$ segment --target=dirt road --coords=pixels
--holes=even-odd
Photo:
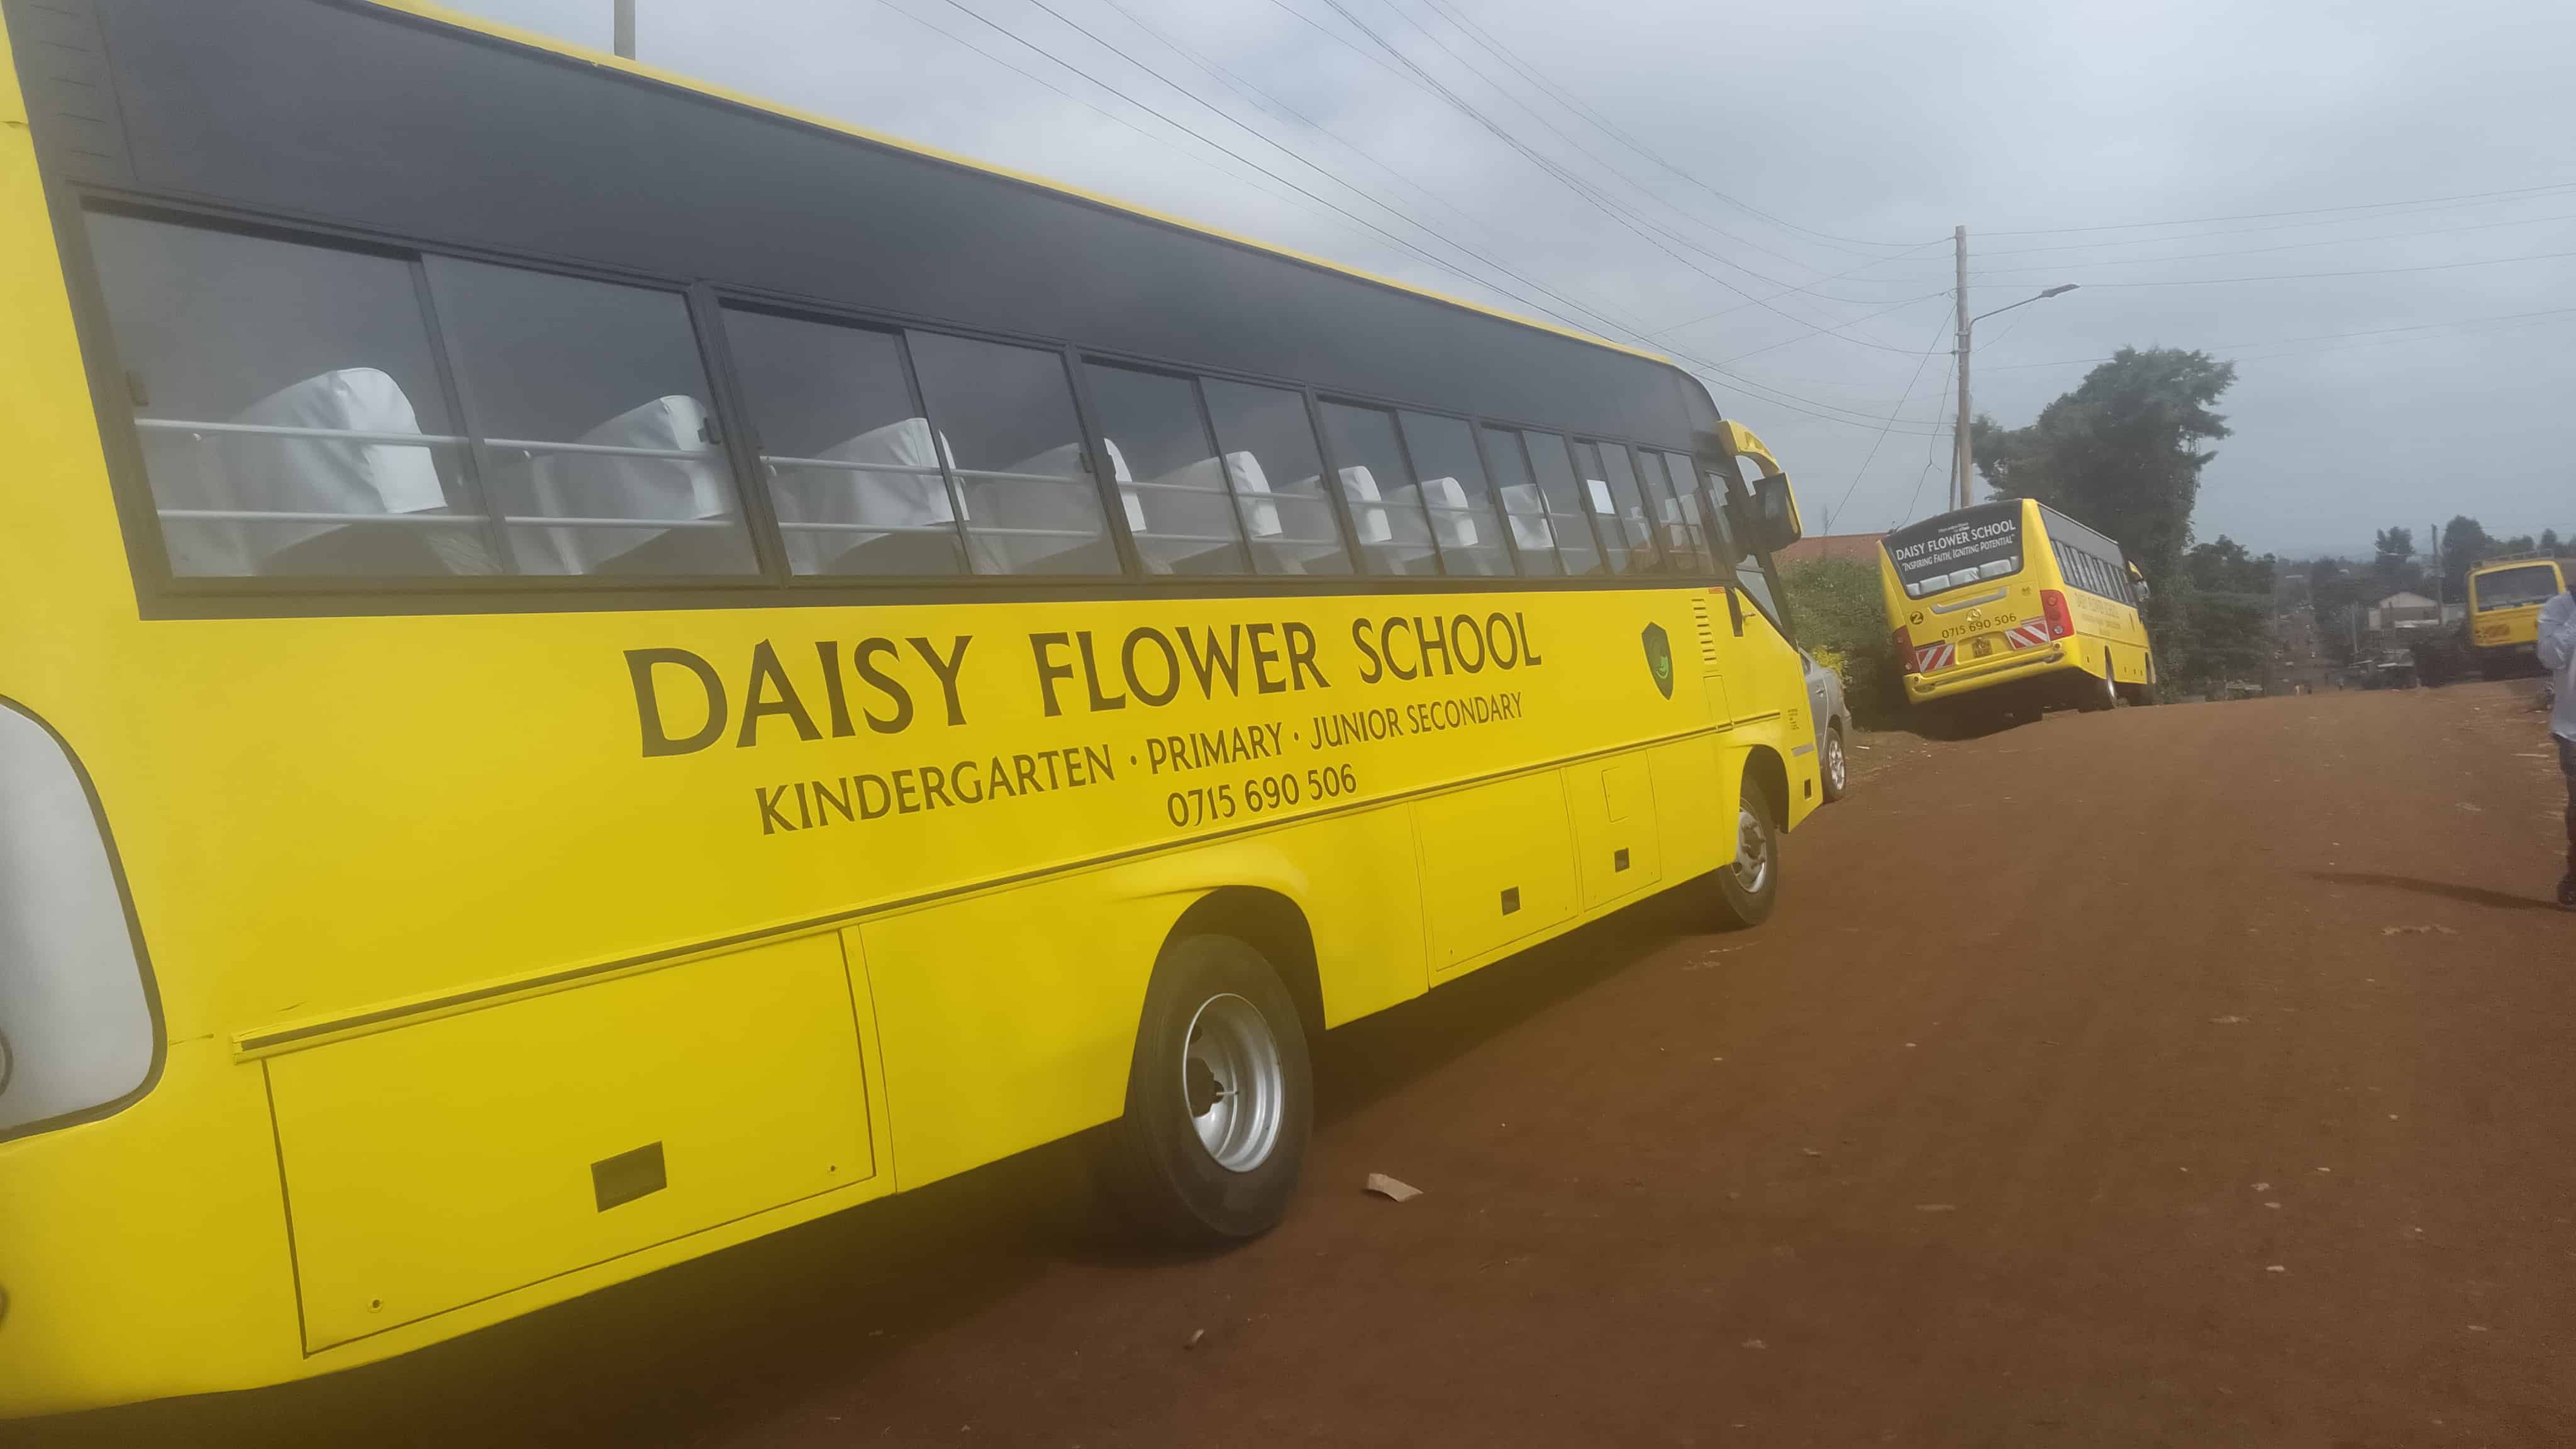
[[[2576,922],[2551,909],[2560,794],[2540,719],[2505,685],[2069,715],[1979,740],[1913,748],[1791,839],[1784,909],[1758,934],[1703,935],[1685,903],[1652,906],[1328,1038],[1318,1063],[1327,1096],[1302,1202],[1273,1237],[1212,1259],[1136,1258],[1103,1240],[1069,1152],[1054,1148],[378,1369],[272,1392],[60,1422],[25,1436],[40,1443],[532,1441],[758,1445],[2565,1445],[2576,1438]],[[1426,1190],[1401,1207],[1357,1191],[1372,1170]]]

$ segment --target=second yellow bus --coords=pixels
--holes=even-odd
[[[2158,669],[2140,611],[2147,586],[2114,540],[2032,499],[1975,504],[1890,533],[1881,541],[1882,592],[1909,704],[1917,710],[1982,712],[2006,718],[2035,715],[2049,704],[2072,704],[2087,711],[2154,702]]]

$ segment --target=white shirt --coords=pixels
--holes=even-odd
[[[2551,599],[2542,611],[2538,626],[2537,651],[2541,663],[2550,671],[2554,682],[2555,704],[2551,719],[2552,734],[2576,742],[2576,596],[2563,591]]]

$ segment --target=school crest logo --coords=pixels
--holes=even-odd
[[[1674,667],[1666,631],[1658,624],[1649,624],[1643,632],[1642,640],[1649,669],[1661,694],[1668,699],[1672,697],[1674,686]]]

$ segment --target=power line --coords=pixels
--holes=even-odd
[[[1944,317],[1937,321],[1932,336],[1927,342],[1903,392],[1874,440],[1868,453],[1832,512],[1839,516],[1884,444],[1889,432],[1916,385],[1925,366],[1938,346],[1949,319]]]
[[[2097,282],[2084,284],[2088,289],[2193,286],[2382,275],[2456,269],[2576,257],[2576,251],[2556,252],[2458,262],[2354,270],[2214,278]]]
[[[956,0],[944,0],[950,6],[1014,41],[1217,151],[1253,169],[1352,222],[1403,248],[1445,271],[1502,293],[1581,332],[1597,329],[1491,281],[1477,278],[1451,263],[1398,236],[1183,123],[993,21]],[[1722,364],[1713,363],[1677,348],[1668,348],[1675,356],[1698,367],[1719,373],[1733,379],[1733,389],[1770,404],[1849,426],[1870,426],[1879,420],[1825,402],[1767,386],[1728,371]],[[1638,328],[1497,263],[1405,216],[1408,223],[1536,291],[1595,318],[1605,331],[1625,333],[1653,345]],[[1042,0],[1032,0],[1049,13],[1134,66],[1147,71],[1168,86],[1179,87],[1121,49],[1066,18]],[[1331,176],[1332,172],[1301,156],[1297,160],[1324,175]],[[1403,218],[1404,212],[1380,200],[1374,203]],[[1255,137],[1277,148],[1280,143],[1253,131]],[[1216,109],[1203,99],[1191,94],[1190,99],[1205,107]],[[1861,345],[1880,346],[1854,337],[1844,339]],[[1228,122],[1248,130],[1239,119],[1226,115]],[[1703,373],[1703,380],[1714,382]]]
[[[1945,299],[1952,294],[1945,291],[1918,295],[1877,312],[1870,313],[1832,329],[1825,329],[1826,335],[1918,304],[1926,300]],[[1730,363],[1782,347],[1809,340],[1806,334],[1784,339],[1725,358],[1724,362]]]
[[[2396,205],[2367,215],[2333,216],[2270,222],[2246,227],[2226,227],[2167,235],[2061,243],[1986,251],[1982,255],[1992,257],[2153,245],[2212,237],[2248,235],[2323,227],[2356,225],[2403,216],[2499,206],[2527,204],[2535,200],[2553,201],[2566,199],[2567,191],[2548,191],[2533,196],[2513,195],[2482,201]]]
[[[1883,417],[1793,394],[1722,369],[1712,369],[1703,361],[1692,359],[1696,366],[1695,374],[1710,386],[1744,395],[1758,401],[1857,429],[1875,429],[1887,424]],[[1924,435],[1922,428],[1906,427],[1897,430],[1910,435]]]
[[[1916,250],[1927,243],[1901,243],[1844,237],[1795,224],[1720,190],[1640,142],[1587,103],[1537,72],[1476,22],[1439,0],[1424,0],[1428,6],[1571,111],[1642,156],[1721,201],[1786,231],[1803,234],[1829,244]]]
[[[883,8],[1025,78],[1035,84],[1183,157],[1246,185],[1292,203],[1295,199],[1242,173],[1184,149],[1168,137],[1145,129],[1128,118],[1117,114],[1085,98],[1076,95],[971,40],[895,4],[893,0],[877,0]],[[1196,139],[1195,133],[1180,128]]]
[[[1715,225],[1682,209],[1564,131],[1492,75],[1407,14],[1391,0],[1381,0],[1386,9],[1425,38],[1467,72],[1481,80],[1551,134],[1608,175],[1613,176],[1691,225],[1702,227],[1723,238],[1802,268],[1821,271],[1806,261]],[[1778,287],[1817,296],[1809,287],[1766,277],[1716,253],[1703,249],[1703,253]],[[1545,94],[1572,112],[1575,108],[1543,77],[1532,81]],[[1528,79],[1532,74],[1515,59],[1480,40],[1486,49],[1504,57],[1506,64]],[[1694,245],[1668,231],[1664,233],[1687,245]]]
[[[2328,246],[2355,245],[2381,241],[2430,237],[2511,227],[2576,221],[2576,213],[2572,213],[2360,237],[2326,238],[2267,246],[2161,256],[2060,262],[2045,265],[1988,269],[1971,272],[1971,277],[1992,277],[2043,272],[2053,273],[2072,268],[2148,265],[2185,260],[2231,257]]]
[[[1659,337],[1695,326],[1745,309],[1755,304],[1751,302],[1739,302],[1702,314],[1687,321],[1661,330],[1654,334]],[[1874,268],[1886,262],[1904,260],[1903,256],[1876,259],[1821,279],[1820,282],[1844,279]],[[1948,237],[1918,245],[1915,250],[1947,242]],[[1775,293],[1769,300],[1775,300],[1786,293]],[[1898,278],[1886,278],[1877,280],[1902,281]],[[1948,295],[1946,291],[1932,295]]]
[[[2486,192],[2292,210],[2084,226],[2011,230],[1991,230],[1982,234],[1989,236],[2028,236],[2143,229],[2233,221],[2322,215],[2326,213],[2385,209],[2393,207],[2470,202],[2493,198],[2522,196],[2576,189],[2576,181]]]
[[[1584,200],[1601,209],[1603,213],[1679,263],[1711,281],[1812,331],[1823,331],[1817,324],[1761,299],[1658,241],[1639,218],[1524,142],[1461,97],[1357,17],[1339,0],[1322,0],[1325,5],[1386,52],[1451,105]],[[1838,338],[1850,344],[1903,354],[1904,349],[1853,337]],[[1775,286],[1781,284],[1704,249],[1695,248],[1719,261]]]
[[[1901,517],[1884,532],[1891,532],[1903,527],[1912,520],[1914,509],[1926,482],[1938,459],[1938,449],[1927,444],[1927,456]],[[1938,411],[1947,412],[1951,387],[1956,381],[1956,360],[1954,356],[1947,371]],[[1941,435],[1936,432],[1930,436],[1937,440]]]
[[[1283,118],[1329,141],[1468,225],[1482,227],[1488,224],[1379,159],[1376,155],[1338,135],[1275,94],[1252,83],[1231,69],[1184,42],[1116,0],[1102,1],[1169,49],[1187,59],[1235,93],[1277,119]]]
[[[2350,332],[2227,344],[2210,344],[2195,350],[2221,352],[2314,342],[2376,337],[2415,332],[2539,319],[2576,313],[2576,307],[2564,307],[2482,318],[2465,319]],[[2017,364],[1989,365],[1989,370],[2018,370],[2108,362],[2115,359],[2106,356]],[[2320,348],[2320,352],[2340,349]]]
[[[1595,324],[1587,324],[1510,289],[1470,273],[1211,138],[1040,47],[963,4],[961,0],[943,0],[949,6],[1141,110],[1244,165],[1451,274],[1492,289],[1579,332],[1595,332]],[[1579,311],[1588,312],[1615,331],[1634,331],[1594,311],[1506,270],[1507,274]]]

